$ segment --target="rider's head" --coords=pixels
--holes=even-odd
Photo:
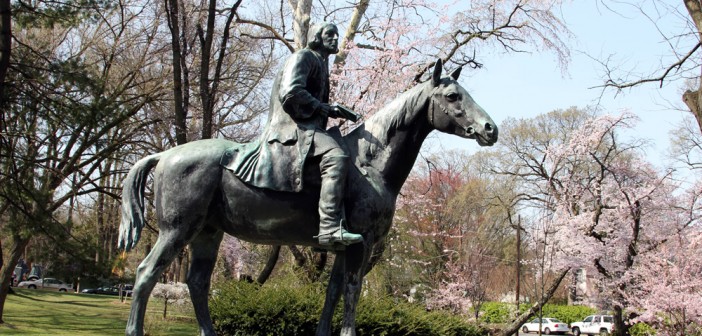
[[[338,51],[338,39],[339,35],[337,25],[330,23],[322,23],[311,26],[309,30],[307,47],[310,49],[328,54],[336,54]]]

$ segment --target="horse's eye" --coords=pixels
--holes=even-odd
[[[454,102],[458,100],[459,99],[459,95],[456,93],[450,93],[446,95],[446,99],[450,102]]]

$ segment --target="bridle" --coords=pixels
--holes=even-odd
[[[445,115],[450,116],[450,112],[448,108],[437,102],[432,90],[429,109],[430,109],[428,117],[429,117],[429,123],[434,129],[438,129],[437,128],[434,123],[436,106],[438,105],[439,108]],[[473,134],[474,132],[472,127],[468,126],[456,125],[461,128],[469,135]]]

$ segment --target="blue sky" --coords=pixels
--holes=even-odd
[[[658,84],[651,83],[618,93],[611,89],[604,91],[595,87],[603,84],[603,68],[592,58],[603,59],[611,56],[615,65],[642,73],[649,73],[659,67],[661,56],[670,55],[669,47],[653,23],[632,7],[620,5],[615,13],[603,7],[600,2],[587,0],[563,5],[561,13],[563,20],[575,36],[571,41],[571,61],[564,73],[560,70],[555,55],[545,53],[495,54],[483,60],[484,69],[463,72],[462,83],[471,93],[476,101],[491,115],[498,125],[507,117],[528,118],[557,109],[598,105],[604,113],[619,113],[626,108],[642,119],[631,133],[651,141],[651,147],[646,150],[649,157],[665,160],[665,153],[669,144],[669,134],[683,119],[687,112],[681,111],[684,107],[681,98],[683,81],[668,83],[661,89]],[[475,150],[479,147],[471,141],[447,136],[439,136],[440,143],[432,142],[430,152],[438,148]],[[665,31],[683,33],[685,22],[680,16],[665,14],[658,22],[658,26]],[[676,6],[685,14],[681,1],[675,1]]]

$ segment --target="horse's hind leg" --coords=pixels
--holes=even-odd
[[[137,269],[136,278],[134,289],[132,296],[132,304],[126,330],[126,335],[133,336],[143,336],[144,319],[146,308],[150,294],[159,278],[164,271],[171,263],[175,257],[183,248],[187,240],[182,237],[185,230],[180,231],[176,230],[163,230],[162,228],[156,243],[153,248]]]
[[[207,225],[195,238],[190,244],[191,250],[191,264],[187,278],[187,282],[191,298],[200,329],[200,336],[214,336],[216,335],[213,327],[208,305],[208,296],[210,287],[211,277],[217,257],[218,251],[223,235],[222,231]]]

